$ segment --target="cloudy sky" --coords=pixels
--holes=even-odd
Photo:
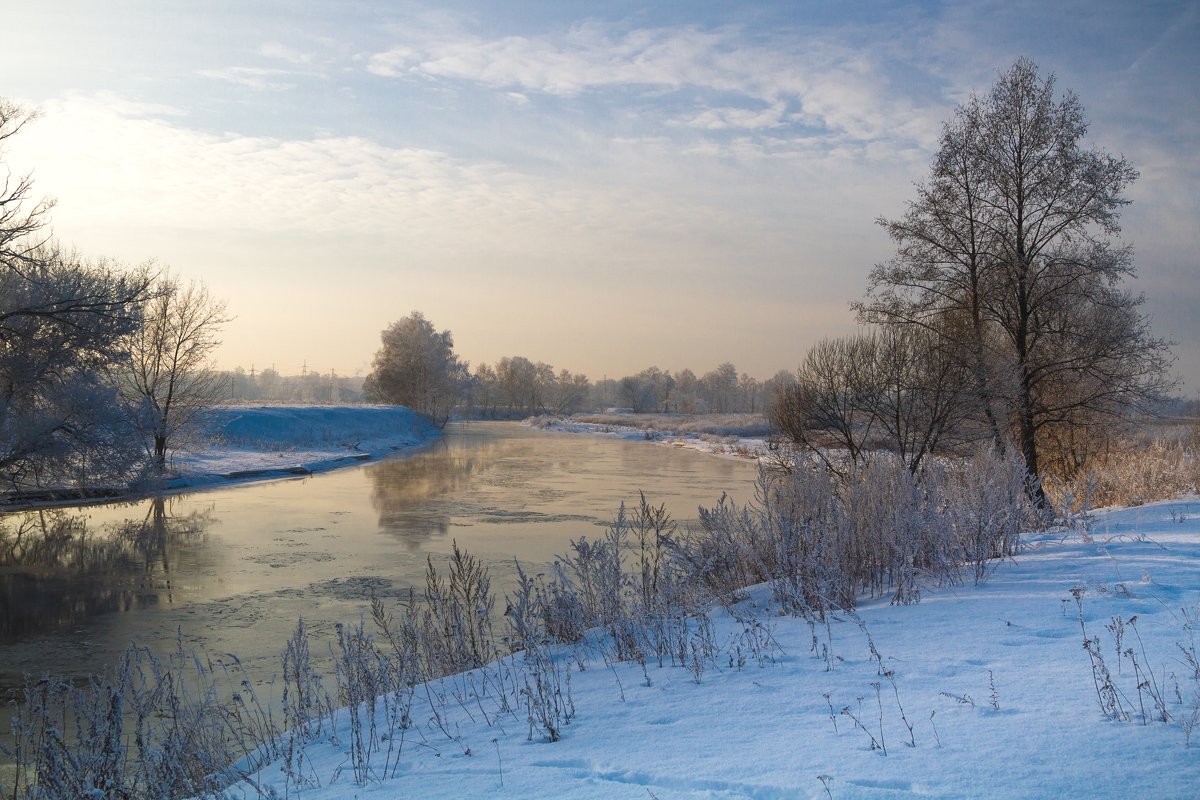
[[[761,378],[794,367],[813,340],[853,330],[848,304],[862,295],[868,268],[891,253],[876,217],[900,215],[928,167],[941,124],[972,91],[982,92],[1019,56],[1029,56],[1080,96],[1091,121],[1091,142],[1128,158],[1142,175],[1130,189],[1122,236],[1135,247],[1142,291],[1158,332],[1179,342],[1177,369],[1191,392],[1200,388],[1200,11],[1196,3],[1113,2],[853,3],[815,2],[407,2],[47,0],[6,7],[0,50],[0,94],[42,110],[42,119],[11,143],[9,169],[34,172],[39,192],[55,197],[54,233],[84,251],[135,264],[152,258],[224,296],[237,319],[226,329],[222,365],[366,372],[383,326],[415,309],[454,334],[458,352],[473,364],[518,354],[600,378],[657,366],[703,372],[726,360]]]

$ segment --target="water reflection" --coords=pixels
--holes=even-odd
[[[494,447],[486,447],[469,450],[448,447],[443,439],[432,449],[408,459],[384,461],[367,468],[371,484],[371,502],[379,517],[378,523],[381,531],[396,535],[411,550],[418,550],[423,540],[446,535],[451,525],[450,503],[440,502],[469,485],[472,475],[488,458]]]
[[[0,519],[0,643],[27,635],[70,629],[99,614],[155,608],[175,602],[173,577],[183,554],[203,543],[206,529],[214,522],[211,509],[194,510],[185,514],[173,514],[170,500],[158,498],[146,502],[145,516],[104,525],[97,530],[85,514],[70,510],[42,510],[7,515]]]
[[[372,488],[371,502],[378,515],[378,530],[395,538],[410,552],[423,551],[432,539],[445,538],[452,528],[461,529],[454,536],[464,536],[463,528],[483,528],[581,522],[591,526],[598,523],[594,507],[580,514],[579,497],[612,489],[612,482],[603,465],[576,450],[569,441],[562,439],[531,439],[529,431],[460,427],[430,451],[402,460],[380,462],[366,468]],[[621,502],[616,497],[610,503],[600,502],[603,519],[608,519]],[[645,462],[627,467],[632,475],[645,468]]]
[[[431,451],[302,479],[266,482],[138,503],[0,516],[0,688],[26,672],[83,675],[111,663],[132,639],[164,653],[174,647],[177,633],[213,653],[235,652],[244,663],[259,663],[268,678],[276,668],[279,649],[301,616],[313,631],[331,632],[335,623],[355,619],[368,608],[370,595],[389,596],[423,585],[427,555],[440,564],[454,541],[488,565],[498,594],[511,586],[514,557],[535,571],[581,536],[597,537],[623,502],[635,502],[640,488],[685,524],[700,504],[712,504],[722,491],[751,486],[754,466],[642,443],[545,433],[510,423],[449,425],[444,443]]]

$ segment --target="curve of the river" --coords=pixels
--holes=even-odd
[[[683,523],[695,518],[698,506],[714,504],[723,492],[740,502],[749,498],[756,470],[753,464],[640,442],[538,431],[512,423],[469,423],[449,426],[443,441],[420,453],[300,479],[269,482],[124,504],[12,514],[0,519],[0,688],[16,686],[23,674],[87,675],[107,667],[132,640],[160,651],[171,648],[179,631],[187,644],[214,654],[235,653],[260,679],[278,670],[279,653],[300,616],[318,640],[330,636],[334,622],[354,620],[367,611],[370,596],[395,597],[423,584],[427,556],[441,562],[454,542],[487,563],[500,598],[512,575],[514,558],[536,570],[581,536],[599,536],[622,502],[636,503],[639,489]]]

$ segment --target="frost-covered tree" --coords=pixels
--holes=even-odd
[[[33,254],[46,239],[40,236],[54,202],[47,199],[32,201],[33,183],[31,172],[18,177],[13,175],[6,162],[0,159],[0,166],[4,174],[0,192],[0,258],[7,269],[14,269],[33,260]],[[38,115],[4,98],[0,98],[0,158],[3,159],[5,142],[16,135]]]
[[[580,410],[587,399],[591,388],[588,378],[582,374],[574,374],[566,369],[561,369],[557,375],[553,389],[551,403],[548,410],[555,414],[570,414]]]
[[[533,362],[521,355],[501,358],[494,367],[500,396],[510,415],[526,416],[546,412],[554,391],[555,375],[552,367],[544,362]]]
[[[139,326],[139,304],[148,284],[144,272],[120,273],[103,263],[87,264],[70,255],[45,247],[25,253],[20,263],[0,263],[0,476],[9,491],[48,486],[120,482],[130,474],[138,455],[131,417],[116,388],[115,369],[124,354],[124,338]]]
[[[691,369],[686,368],[674,374],[675,388],[674,394],[675,402],[675,410],[681,413],[702,413],[706,408],[703,394],[703,386],[699,379]]]
[[[655,366],[651,366],[634,375],[624,376],[617,384],[619,403],[637,413],[665,412],[670,410],[673,392],[675,388],[675,378],[668,372]]]
[[[642,413],[653,411],[655,406],[653,386],[641,380],[637,375],[622,377],[618,383],[619,400],[623,407],[630,409],[636,413]]]
[[[89,262],[48,242],[44,229],[52,203],[31,200],[33,182],[29,174],[15,179],[3,159],[3,145],[34,117],[9,101],[0,99],[0,254],[0,480],[7,491],[19,492],[34,487],[80,486],[121,481],[130,475],[138,455],[128,416],[116,390],[115,367],[123,359],[126,337],[140,325],[140,306],[148,294],[151,278],[146,270],[121,270],[107,262]]]
[[[145,305],[143,323],[130,338],[128,364],[124,386],[126,394],[138,410],[139,425],[145,436],[147,451],[160,468],[165,465],[168,450],[176,447],[182,434],[194,425],[202,414],[229,396],[229,382],[213,367],[212,356],[221,343],[219,337],[222,326],[229,321],[224,302],[213,298],[204,285],[194,282],[184,285],[171,275],[163,275],[155,285],[153,295]]]
[[[707,403],[708,409],[711,413],[728,413],[737,410],[738,399],[739,376],[736,368],[732,363],[726,362],[706,374],[700,379],[702,384]]]
[[[1118,243],[1120,209],[1128,203],[1123,191],[1138,175],[1126,160],[1085,144],[1088,125],[1081,102],[1070,91],[1056,98],[1053,76],[1040,77],[1035,63],[1022,58],[1001,76],[989,92],[960,106],[946,126],[928,178],[900,220],[880,219],[897,246],[895,258],[872,269],[867,298],[856,306],[865,321],[921,327],[944,339],[970,372],[969,385],[998,448],[1013,435],[1031,477],[1041,477],[1041,442],[1052,429],[1125,413],[1161,393],[1169,360],[1168,343],[1152,336],[1142,303],[1123,283],[1135,275],[1131,249]]]
[[[498,397],[498,382],[495,370],[492,366],[485,363],[477,366],[469,382],[470,404],[472,412],[483,418],[489,418],[496,416]]]
[[[381,332],[382,345],[375,355],[372,370],[364,382],[363,390],[367,400],[407,406],[430,417],[437,425],[444,425],[465,389],[469,376],[468,368],[454,354],[452,334],[449,330],[437,332],[433,324],[416,310]]]
[[[588,401],[592,386],[587,377],[562,368],[556,375],[552,366],[542,362],[533,362],[522,356],[500,358],[494,367],[483,363],[477,367],[468,384],[470,413],[486,418],[500,415],[513,416],[525,416],[542,413],[559,414],[570,414],[580,410]]]
[[[742,412],[754,413],[761,410],[761,401],[763,389],[763,383],[747,373],[743,373],[739,379],[739,407]]]

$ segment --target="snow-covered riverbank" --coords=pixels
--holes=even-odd
[[[556,432],[597,435],[633,440],[644,440],[661,445],[693,450],[719,456],[748,459],[759,459],[768,456],[767,439],[768,426],[761,415],[744,415],[592,414],[567,417],[543,416],[528,418],[524,423],[539,429]]]
[[[310,474],[417,449],[438,438],[442,432],[425,417],[401,406],[229,406],[213,409],[169,457],[165,478],[119,487],[90,487],[83,489],[50,489],[0,496],[0,506],[6,511],[52,506],[111,502],[158,493]]]
[[[715,610],[710,640],[720,654],[677,665],[615,660],[600,640],[555,650],[556,672],[526,664],[523,655],[428,685],[413,693],[408,726],[389,732],[368,766],[352,755],[353,730],[344,710],[333,732],[308,745],[289,781],[282,762],[265,767],[254,779],[284,796],[305,800],[360,797],[391,798],[784,798],[1194,798],[1200,781],[1200,696],[1199,635],[1200,500],[1193,498],[1098,514],[1087,528],[1028,535],[1023,555],[998,565],[987,583],[926,588],[918,605],[892,606],[886,598],[862,603],[858,619],[839,614],[828,627],[781,614],[764,586],[731,610]],[[561,703],[561,740],[550,743],[540,722],[543,702]],[[531,701],[506,706],[497,699],[506,691]]]
[[[172,489],[317,472],[421,447],[441,434],[425,417],[401,406],[229,406],[210,411],[199,434],[170,458],[168,487]]]

